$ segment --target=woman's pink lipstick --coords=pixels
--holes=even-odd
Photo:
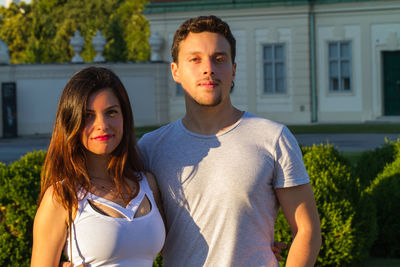
[[[99,141],[105,141],[109,140],[112,136],[113,135],[100,135],[102,136],[97,136],[91,139],[93,139]]]

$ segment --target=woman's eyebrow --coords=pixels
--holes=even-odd
[[[120,106],[118,105],[114,105],[110,106],[104,109],[106,110],[114,108],[120,108]],[[94,112],[94,110],[88,108],[87,107],[86,112]]]

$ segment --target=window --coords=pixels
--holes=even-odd
[[[263,46],[263,53],[264,89],[264,93],[269,94],[281,94],[286,93],[286,79],[285,56],[285,44],[269,44]]]
[[[184,94],[183,89],[181,85],[182,84],[176,83],[176,90],[175,95],[178,96],[183,96]]]
[[[347,41],[342,41],[340,42],[330,42],[328,51],[329,65],[329,92],[351,92],[352,88],[351,83],[351,42]]]

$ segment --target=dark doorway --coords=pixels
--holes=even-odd
[[[395,51],[393,52],[383,52],[383,70],[384,102],[384,116],[393,116],[400,115],[400,51]]]
[[[2,103],[3,125],[3,138],[17,137],[17,118],[16,95],[16,83],[13,82],[1,83],[2,95]]]

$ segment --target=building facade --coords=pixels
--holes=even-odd
[[[132,107],[136,126],[155,125],[165,124],[169,122],[167,96],[165,86],[168,82],[168,64],[164,63],[106,63],[98,64],[92,63],[66,64],[32,64],[10,65],[0,65],[0,80],[1,84],[0,105],[0,137],[10,137],[41,134],[50,134],[53,129],[57,107],[63,88],[74,73],[86,67],[93,65],[106,67],[114,71],[122,81],[128,93]]]
[[[300,0],[296,1],[274,0],[227,0],[183,1],[153,0],[147,7],[145,11],[151,26],[151,34],[163,40],[164,44],[160,52],[161,61],[171,62],[170,49],[173,35],[178,26],[187,18],[203,15],[216,15],[228,22],[237,41],[237,71],[232,99],[236,106],[261,116],[289,124],[328,123],[361,123],[371,121],[400,121],[400,0]],[[183,115],[185,107],[182,91],[170,78],[168,85],[169,118],[173,120]]]
[[[187,1],[152,0],[146,9],[145,14],[150,23],[151,33],[149,41],[152,53],[150,62],[138,63],[106,63],[101,65],[111,68],[118,74],[128,90],[137,125],[160,125],[176,120],[184,114],[185,108],[182,88],[173,81],[170,72],[170,49],[174,32],[185,19],[201,15],[216,15],[228,22],[237,42],[235,88],[231,95],[234,105],[243,110],[247,110],[257,115],[288,124],[335,123],[358,123],[387,121],[400,122],[400,0],[242,0],[217,0]],[[7,49],[6,45],[0,45],[0,80],[1,84],[0,115],[0,137],[52,133],[57,104],[63,88],[73,73],[89,65],[83,63],[10,65],[4,55]]]

